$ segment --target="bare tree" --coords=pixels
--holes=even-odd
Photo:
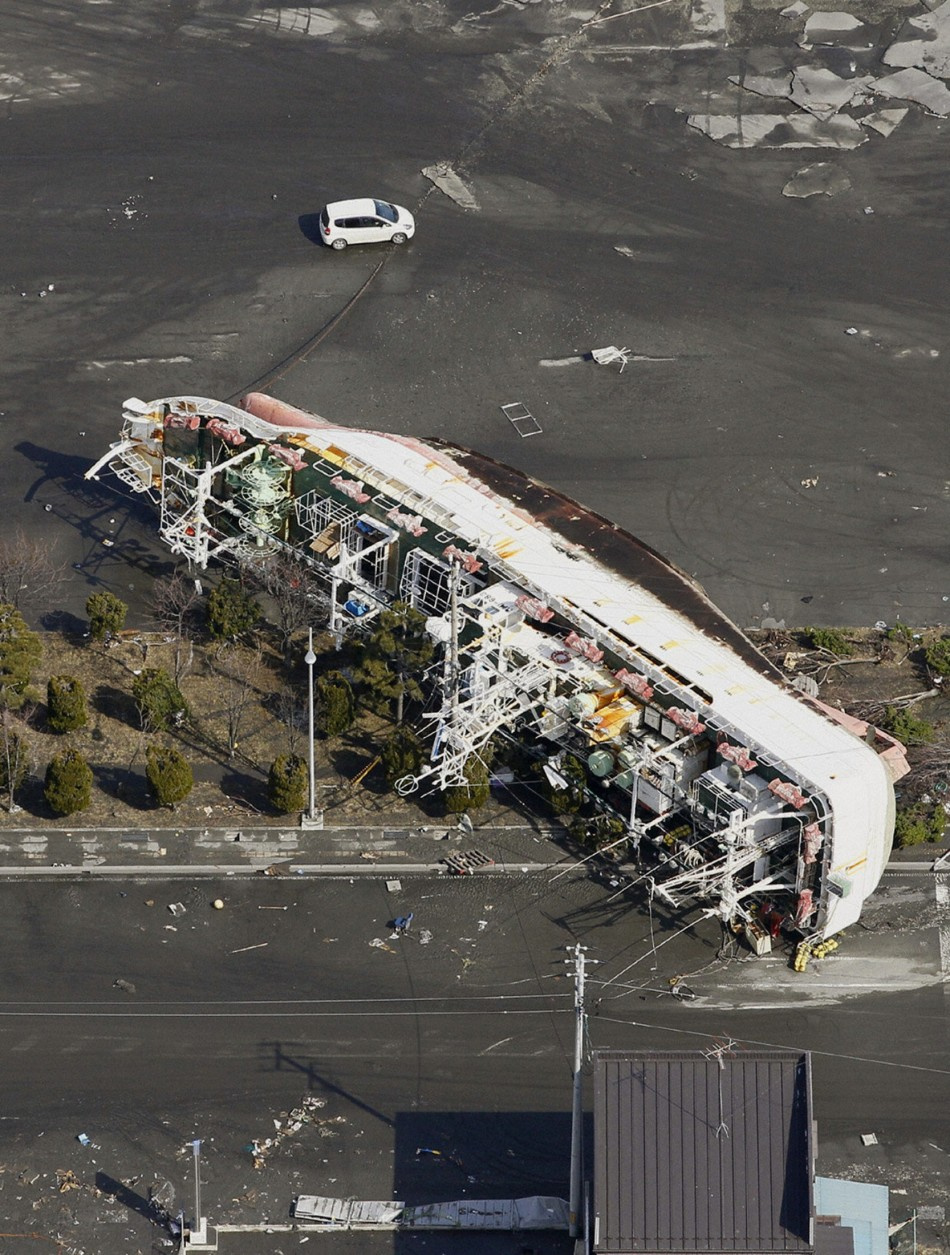
[[[35,600],[51,592],[63,576],[64,566],[56,563],[50,544],[46,541],[27,536],[21,528],[17,528],[11,535],[0,535],[0,603],[18,606],[28,600]]]
[[[161,629],[174,634],[175,644],[174,674],[175,684],[179,683],[192,664],[196,613],[200,600],[195,581],[179,569],[169,576],[157,579],[153,587],[151,605],[153,617]]]
[[[298,687],[291,683],[283,685],[274,695],[270,703],[273,714],[285,725],[287,738],[287,752],[292,756],[296,755],[303,739],[303,731],[307,718],[306,703]]]
[[[20,809],[15,800],[17,791],[34,763],[31,748],[25,734],[26,722],[22,715],[3,708],[0,712],[0,787],[6,795],[8,812],[12,814]]]
[[[253,567],[250,573],[255,583],[272,604],[285,660],[289,658],[292,639],[296,632],[322,619],[325,613],[326,594],[312,569],[305,563],[288,554],[278,553],[263,563]]]
[[[221,712],[224,717],[229,757],[234,758],[251,705],[259,699],[265,670],[260,649],[248,649],[235,646],[219,652],[215,667],[223,681],[221,688],[222,702]]]

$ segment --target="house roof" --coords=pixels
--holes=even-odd
[[[813,1251],[813,1229],[810,1062],[806,1054],[780,1051],[744,1052],[732,1058],[691,1052],[636,1053],[605,1051],[594,1055],[595,1103],[594,1251],[617,1253],[747,1252],[760,1254]]]

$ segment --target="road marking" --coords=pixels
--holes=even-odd
[[[492,1051],[501,1046],[510,1043],[513,1039],[513,1037],[508,1037],[497,1042],[484,1049],[480,1053],[480,1057],[488,1054]]]

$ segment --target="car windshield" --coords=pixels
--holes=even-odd
[[[398,221],[398,212],[395,206],[389,203],[376,200],[374,203],[377,215],[389,221],[394,223]]]

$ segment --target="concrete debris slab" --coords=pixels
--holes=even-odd
[[[881,95],[893,98],[913,101],[935,116],[945,117],[950,115],[950,91],[944,84],[923,71],[914,67],[910,67],[899,72],[876,80],[873,85],[874,91]]]
[[[792,76],[791,72],[786,72],[778,75],[750,75],[743,77],[735,75],[729,77],[730,82],[748,91],[764,97],[775,98],[786,98],[791,94]]]
[[[831,162],[821,162],[801,168],[786,184],[783,189],[783,195],[794,198],[806,198],[816,195],[834,196],[851,189],[852,184],[847,175]]]
[[[889,136],[903,120],[909,111],[905,107],[879,110],[860,119],[861,125],[874,131],[884,137]]]
[[[725,33],[725,0],[692,0],[690,21],[693,31],[708,36]]]
[[[703,114],[690,114],[687,119],[688,124],[717,142],[732,148],[749,148],[756,147],[780,149],[813,148],[852,149],[867,141],[867,135],[853,118],[846,116],[836,116],[826,121],[811,115],[748,114],[741,117]]]
[[[902,27],[896,41],[883,53],[882,60],[887,66],[906,67],[916,66],[936,77],[950,78],[950,0],[931,11],[908,19]]]
[[[870,76],[847,79],[824,67],[804,65],[797,68],[792,79],[791,99],[802,108],[822,120],[829,120],[845,106],[866,101],[873,80]]]
[[[866,1147],[878,1144],[878,1138],[874,1133],[860,1134],[862,1144]]]
[[[780,11],[780,16],[790,19],[796,19],[802,16],[809,11],[809,7],[800,0],[795,0],[795,3],[789,5]]]
[[[428,179],[441,191],[463,209],[478,210],[479,204],[470,188],[466,185],[449,163],[441,162],[423,168],[421,172]]]
[[[844,12],[815,12],[805,22],[804,39],[809,44],[855,46],[856,40],[859,46],[871,46],[872,41],[863,22],[849,14]]]

